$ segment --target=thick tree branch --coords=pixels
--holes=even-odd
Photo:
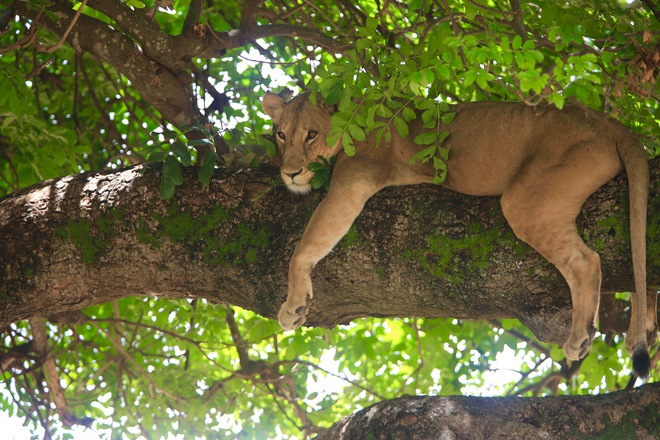
[[[309,217],[324,194],[317,192],[305,199],[290,194],[282,187],[272,187],[277,171],[263,168],[230,175],[218,170],[209,188],[202,188],[192,171],[172,202],[159,200],[160,175],[157,168],[136,168],[110,173],[83,174],[43,183],[0,200],[0,325],[37,315],[45,316],[135,294],[174,297],[197,297],[247,308],[268,317],[275,317],[286,293],[288,261]],[[570,321],[570,299],[565,283],[555,268],[515,238],[502,217],[497,198],[466,197],[432,185],[386,189],[371,199],[346,238],[314,270],[315,294],[308,323],[312,326],[331,326],[365,316],[455,317],[481,319],[518,317],[542,339],[563,343]],[[626,216],[627,186],[623,175],[593,195],[577,222],[588,243],[598,249],[602,259],[604,292],[631,290],[632,280]],[[652,231],[649,235],[649,287],[660,286],[659,235]],[[660,160],[652,161],[650,231],[657,227],[660,198],[658,187]]]
[[[141,96],[157,109],[167,120],[181,127],[194,125],[200,116],[188,83],[191,81],[188,74],[180,74],[186,69],[188,61],[181,64],[181,58],[167,54],[168,64],[164,65],[147,56],[141,47],[130,38],[96,19],[84,15],[80,17],[66,39],[77,53],[90,52],[111,65],[128,78]],[[48,9],[62,19],[53,20],[46,16],[42,17],[41,24],[58,35],[63,35],[75,14],[74,10],[54,2]],[[33,12],[29,10],[24,2],[15,2],[17,13],[27,16],[32,16]],[[158,35],[144,36],[159,41]]]
[[[106,15],[118,25],[118,30],[135,39],[148,57],[164,65],[170,65],[180,61],[172,56],[171,50],[170,36],[161,31],[156,22],[150,19],[145,15],[135,11],[128,7],[122,2],[118,0],[90,0],[88,5],[92,8]],[[186,66],[179,66],[178,69],[171,68],[175,71],[180,70]]]
[[[545,439],[626,438],[649,439],[660,438],[660,384],[655,383],[634,390],[594,396],[555,396],[535,398],[501,397],[469,397],[461,396],[439,397],[403,397],[379,403],[347,417],[319,436],[315,440],[343,440],[372,438],[382,440],[409,439],[428,440],[442,438],[479,439]]]

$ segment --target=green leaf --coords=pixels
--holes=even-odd
[[[158,151],[155,151],[149,155],[147,161],[151,163],[160,162],[164,161],[168,154],[160,150],[156,150]]]
[[[402,111],[402,114],[406,122],[409,122],[415,119],[417,115],[413,109],[409,107],[404,107]]]
[[[217,158],[217,154],[211,150],[205,154],[202,160],[202,164],[198,173],[198,177],[200,181],[204,187],[208,186],[214,171]]]
[[[553,103],[558,109],[562,109],[564,105],[564,98],[562,95],[558,94],[552,94],[551,97]]]
[[[475,81],[477,77],[477,72],[473,70],[468,70],[470,71],[465,72],[464,76],[463,85],[466,87],[472,85]]]
[[[326,168],[326,166],[324,163],[316,162],[312,162],[307,165],[307,168],[309,171],[316,172],[318,171]]]
[[[366,29],[370,35],[375,35],[376,33],[376,29],[378,22],[376,18],[372,16],[368,16],[366,19]]]
[[[323,188],[327,190],[329,189],[331,178],[331,174],[329,168],[322,168],[317,170],[311,180],[310,184],[313,189],[318,189]]]
[[[450,133],[446,131],[442,131],[438,136],[438,142],[437,140],[438,145],[442,145],[443,144],[445,139],[449,136]]]
[[[174,196],[175,192],[175,186],[170,177],[163,173],[161,178],[160,197],[164,200],[169,200]]]
[[[414,155],[410,162],[411,164],[420,163],[425,163],[435,155],[438,146],[433,145],[426,148]]]
[[[449,124],[454,120],[456,116],[456,112],[445,112],[441,117],[441,119],[444,124]]]
[[[426,132],[420,134],[415,137],[414,142],[420,145],[429,145],[435,143],[438,139],[438,134],[435,132]]]
[[[356,43],[356,49],[360,51],[362,51],[366,49],[372,47],[373,43],[370,39],[366,38],[360,38]]]
[[[366,137],[366,135],[363,129],[357,125],[355,124],[350,124],[348,127],[351,135],[354,140],[360,141],[364,141]]]
[[[188,145],[193,146],[214,146],[214,144],[212,140],[207,138],[198,138],[200,139],[195,139],[188,142]]]
[[[438,155],[445,161],[449,159],[449,148],[438,147],[437,152]],[[447,135],[448,137],[448,132]]]
[[[355,155],[355,146],[354,146],[352,138],[348,136],[343,136],[342,138],[342,142],[343,148],[345,152],[349,157]]]
[[[174,185],[177,186],[182,185],[184,181],[182,173],[181,164],[172,156],[167,156],[164,162],[163,175],[165,177]]]
[[[338,103],[342,97],[344,88],[344,83],[341,78],[336,77],[332,77],[324,80],[320,83],[319,87],[324,97],[324,103],[330,105]]]
[[[402,119],[398,117],[395,117],[394,120],[395,127],[400,136],[403,138],[407,137],[409,132],[408,124]]]
[[[513,38],[512,43],[512,48],[515,50],[520,50],[522,47],[522,39],[520,35],[517,35]]]
[[[419,91],[422,80],[422,76],[420,71],[415,71],[410,75],[409,80],[409,84],[410,90],[414,93],[418,93]]]
[[[183,165],[188,166],[191,164],[192,157],[189,150],[185,143],[181,141],[177,140],[171,146],[171,151],[178,157],[180,161]]]

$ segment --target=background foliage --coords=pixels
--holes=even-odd
[[[531,105],[583,105],[611,115],[641,135],[651,155],[659,154],[658,123],[660,14],[651,1],[541,0],[530,4],[516,0],[312,1],[84,1],[0,1],[0,196],[49,178],[90,170],[113,169],[150,160],[164,162],[163,197],[171,197],[180,181],[180,167],[198,162],[201,181],[208,181],[214,161],[227,166],[252,166],[272,156],[272,143],[262,137],[270,129],[258,103],[265,91],[286,86],[320,91],[326,102],[338,104],[330,137],[342,136],[346,153],[372,129],[386,141],[389,128],[375,117],[387,118],[403,136],[413,115],[401,103],[414,102],[426,124],[452,120],[445,104],[477,100],[523,101]],[[3,330],[3,369],[5,387],[0,404],[5,411],[25,418],[28,425],[66,439],[69,425],[91,425],[95,431],[113,436],[157,438],[168,433],[233,438],[304,437],[373,402],[405,394],[500,394],[595,393],[631,386],[621,335],[600,335],[585,361],[568,365],[559,347],[542,344],[515,321],[479,322],[452,320],[363,320],[333,330],[309,329],[284,334],[277,324],[244,311],[206,303],[147,298],[129,298],[87,309],[74,316],[48,318],[46,329],[67,407],[54,403],[41,361],[27,350],[38,323],[23,321]],[[87,24],[128,39],[141,53],[79,50],[58,26],[73,23],[83,33]],[[421,160],[433,160],[442,179],[443,134],[438,132],[418,140]],[[151,93],[149,82],[167,69],[179,79],[159,97]],[[139,55],[159,66],[152,71],[139,70]],[[158,51],[156,43],[168,36],[169,51]],[[177,94],[191,98],[172,111]],[[95,34],[79,34],[102,45]]]

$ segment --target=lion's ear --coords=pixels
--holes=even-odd
[[[262,100],[262,107],[265,113],[273,120],[274,124],[279,124],[284,108],[285,102],[281,97],[276,94],[270,93],[268,91]]]
[[[339,110],[339,105],[337,104],[328,105],[330,104],[323,104],[323,109],[328,115],[332,115]]]

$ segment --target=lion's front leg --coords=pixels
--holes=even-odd
[[[313,294],[311,277],[312,265],[300,258],[294,258],[290,262],[288,281],[288,294],[286,302],[281,307],[278,317],[280,324],[284,330],[292,330],[297,328],[305,322]]]
[[[361,184],[357,182],[349,185],[337,185],[333,178],[333,184],[328,194],[317,208],[309,222],[291,260],[289,268],[288,289],[288,298],[279,311],[278,319],[283,329],[288,330],[294,329],[300,326],[305,322],[313,294],[311,275],[312,270],[317,263],[330,252],[339,241],[348,231],[350,227],[363,208],[364,204],[373,194],[379,190],[380,186]]]

